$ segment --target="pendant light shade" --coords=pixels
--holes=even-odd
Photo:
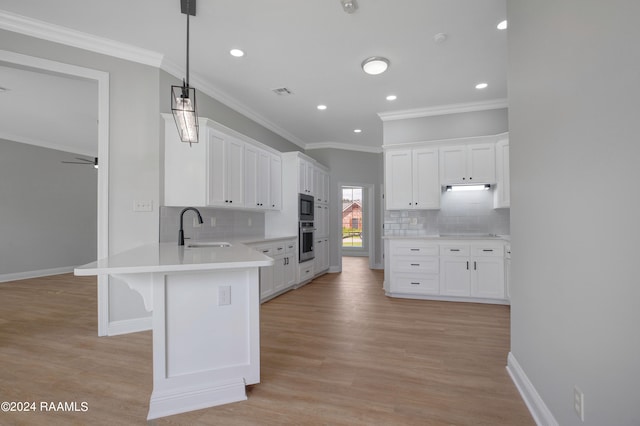
[[[198,117],[196,107],[196,96],[195,89],[189,86],[189,15],[196,16],[196,0],[180,0],[181,6],[181,12],[187,15],[186,59],[186,78],[183,82],[182,86],[171,86],[171,108],[181,141],[189,143],[198,143]]]
[[[187,86],[186,83],[181,86],[171,86],[171,107],[181,141],[191,143],[198,143],[198,123],[196,105],[196,98],[195,89]]]

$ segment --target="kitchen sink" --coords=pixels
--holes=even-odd
[[[220,247],[218,248],[232,247],[231,243],[225,242],[195,242],[187,245],[190,248],[194,248],[213,247]]]

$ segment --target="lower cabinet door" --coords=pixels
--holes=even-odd
[[[259,275],[260,275],[260,295],[261,299],[271,296],[274,292],[274,266],[268,266],[266,267],[261,267]]]
[[[437,295],[440,293],[439,278],[438,274],[421,274],[403,273],[399,272],[393,274],[391,288],[392,292],[415,294],[422,294]]]
[[[505,275],[504,268],[504,261],[502,257],[479,257],[473,259],[473,273],[471,285],[472,296],[486,298],[505,299],[505,284],[504,279]]]
[[[467,257],[440,257],[440,295],[457,296],[471,296],[470,285],[470,276],[469,261]]]
[[[274,258],[273,272],[274,292],[278,292],[282,290],[286,287],[285,276],[285,261],[286,263],[285,257],[279,256]]]

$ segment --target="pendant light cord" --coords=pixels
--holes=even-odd
[[[190,34],[189,25],[190,6],[190,2],[191,1],[187,0],[187,34],[186,45],[187,43],[186,50],[186,86],[189,87],[189,32]]]

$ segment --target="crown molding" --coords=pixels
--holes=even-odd
[[[311,143],[307,144],[304,148],[305,150],[326,149],[336,149],[354,151],[372,153],[383,153],[382,147],[374,147],[361,145],[341,143],[335,142],[322,142],[320,143]]]
[[[486,101],[466,103],[444,105],[432,107],[395,111],[379,113],[377,114],[383,122],[390,121],[425,117],[436,116],[460,113],[507,108],[508,106],[508,100],[504,98]]]
[[[158,68],[162,62],[163,55],[159,53],[97,36],[41,21],[0,10],[0,29],[6,30],[37,38],[107,55]]]

